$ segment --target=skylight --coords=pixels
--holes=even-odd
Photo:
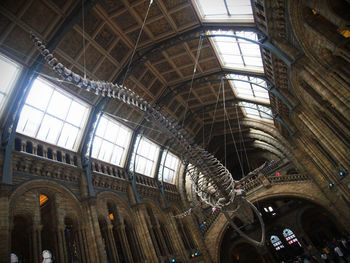
[[[271,109],[267,107],[253,103],[252,103],[241,101],[240,103],[239,101],[239,106],[242,108],[245,113],[247,117],[252,118],[266,120],[271,120],[273,119]]]
[[[266,83],[263,79],[247,76],[243,75],[231,74],[226,77],[230,80],[231,85],[233,88],[238,98],[254,100],[264,102],[270,103],[269,96]]]
[[[95,138],[93,144],[92,153],[92,157],[120,166],[123,166],[127,152],[127,148],[130,142],[132,131],[120,123],[104,115],[101,118],[96,130]]]
[[[256,33],[252,32],[244,31],[237,32],[231,31],[225,31],[219,30],[217,31],[211,31],[210,34],[213,35],[219,35],[211,38],[212,43],[213,43],[220,60],[223,67],[233,69],[254,72],[264,72],[260,49],[259,45],[246,40],[247,39],[258,41],[258,37]],[[246,39],[236,38],[238,37],[242,37]],[[226,36],[219,36],[224,35]]]
[[[195,5],[198,10],[201,17],[204,22],[230,22],[249,23],[253,23],[254,21],[251,4],[251,0],[194,0]]]
[[[158,157],[160,149],[159,146],[144,137],[138,136],[138,137],[135,143],[134,150],[130,164],[130,170],[134,170],[135,155],[136,155],[135,171],[138,173],[151,177],[154,175],[154,171]],[[137,150],[137,153],[135,154],[135,150]],[[139,141],[141,137],[141,141],[139,143]]]
[[[37,78],[34,82],[29,93],[24,106],[22,110],[17,128],[17,132],[66,148],[74,151],[78,145],[78,139],[80,138],[88,116],[89,110],[88,105],[41,78]]]
[[[18,77],[21,67],[6,57],[2,55],[0,55],[0,110],[3,107],[5,100],[6,97],[12,89]]]
[[[164,152],[162,156],[161,162],[160,164],[158,176],[159,180],[161,180],[163,174],[163,181],[170,183],[174,183],[176,175],[177,175],[179,166],[179,158],[173,154],[169,152],[168,153]],[[165,165],[164,162],[164,158],[166,158],[165,161]]]

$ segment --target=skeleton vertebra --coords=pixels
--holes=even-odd
[[[192,168],[188,168],[188,172],[195,186],[195,190],[202,201],[225,212],[230,211],[236,211],[239,206],[239,202],[245,200],[241,190],[235,190],[236,181],[234,181],[229,171],[211,154],[194,143],[190,135],[179,125],[157,106],[151,106],[149,103],[129,89],[116,84],[91,80],[83,77],[73,72],[60,63],[58,61],[42,43],[36,36],[32,34],[32,39],[40,52],[48,63],[59,76],[78,87],[90,92],[94,92],[98,95],[114,98],[133,106],[145,113],[147,119],[153,121],[157,127],[170,137],[174,139],[183,150],[183,156],[186,162],[192,164]],[[264,237],[260,243],[253,241],[258,245],[262,244]]]

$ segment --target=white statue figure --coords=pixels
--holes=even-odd
[[[43,260],[42,263],[52,263],[52,255],[50,251],[48,250],[44,250],[42,253]]]
[[[10,255],[10,262],[13,263],[18,263],[18,258],[16,254],[12,253]]]

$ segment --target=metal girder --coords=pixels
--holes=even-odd
[[[210,25],[204,26],[203,25],[185,32],[181,33],[169,38],[158,42],[148,47],[138,50],[139,55],[132,61],[128,69],[128,65],[124,67],[117,77],[115,83],[120,83],[124,76],[126,81],[130,75],[131,75],[135,69],[146,62],[151,58],[155,56],[161,52],[166,50],[170,48],[192,40],[194,40],[199,37],[197,36],[194,38],[189,36],[193,34],[197,34],[202,31],[213,30],[218,30],[220,29],[225,30],[246,31],[250,31],[255,32],[258,34],[262,35],[264,34],[255,27],[247,26],[222,26],[224,25],[216,26],[208,26]]]
[[[177,96],[188,89],[189,87],[185,85],[191,83],[193,79],[189,79],[168,87],[163,90],[168,92],[164,94],[161,94],[156,103],[161,104],[165,104],[168,102],[169,98],[173,98]],[[236,70],[226,69],[214,72],[195,77],[193,80],[196,84],[205,82],[209,82],[207,80],[203,80],[203,79],[214,76],[218,75],[235,74],[260,78],[266,81],[267,81],[263,74],[256,73],[252,72],[247,72]],[[216,80],[209,80],[214,82]],[[217,80],[221,82],[221,79]]]
[[[24,72],[17,82],[15,88],[21,91],[12,103],[12,108],[11,106],[9,117],[6,121],[2,133],[2,146],[5,146],[5,155],[3,168],[2,183],[7,184],[12,184],[12,169],[11,165],[12,153],[16,130],[19,118],[19,114],[23,107],[31,87],[42,68],[45,63],[43,56],[39,55],[28,70]],[[74,25],[78,23],[82,15],[82,2],[80,2],[67,17],[48,43],[46,46],[52,50],[55,49],[64,36],[72,29]],[[83,12],[87,13],[99,0],[86,0],[84,4],[85,8]],[[21,84],[21,88],[17,86]]]
[[[95,192],[92,183],[92,175],[91,177],[92,171],[91,166],[92,160],[91,162],[92,147],[95,137],[97,128],[99,124],[101,118],[110,100],[110,99],[106,98],[102,98],[94,108],[91,113],[91,117],[89,122],[87,126],[87,132],[82,148],[81,152],[81,156],[82,166],[85,171],[87,179],[88,188],[88,192],[90,197],[95,197]]]

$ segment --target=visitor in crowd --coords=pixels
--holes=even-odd
[[[334,250],[337,254],[339,257],[341,259],[347,263],[348,262],[346,257],[344,253],[341,249],[339,243],[341,243],[337,241],[335,245]]]

